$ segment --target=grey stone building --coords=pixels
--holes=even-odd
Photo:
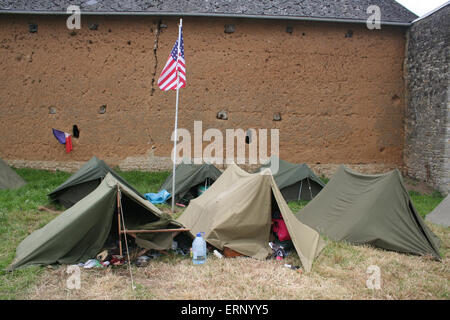
[[[407,93],[408,97],[407,104],[405,139],[405,170],[409,176],[427,183],[445,194],[450,193],[450,96],[449,59],[450,1],[428,15],[414,21],[408,32],[406,69]]]

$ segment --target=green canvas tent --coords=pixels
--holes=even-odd
[[[26,184],[25,180],[20,177],[11,167],[0,158],[0,189],[16,189],[21,187],[25,185]]]
[[[443,200],[441,202],[431,213],[427,214],[425,218],[426,220],[445,227],[449,227],[450,225],[450,195],[446,195],[448,196]]]
[[[206,186],[208,187],[216,181],[221,174],[221,171],[211,164],[204,163],[202,164],[189,164],[183,162],[176,166],[175,173],[175,200],[180,202],[180,199],[184,199],[188,203],[191,199],[196,198],[199,194],[197,189],[201,186]],[[172,182],[173,176],[171,173],[170,175],[161,186],[160,190],[164,189],[170,193],[172,193]],[[170,199],[172,195],[168,198]]]
[[[267,163],[263,164],[256,172],[260,172],[265,169],[269,168],[274,173],[273,176],[277,185],[286,201],[307,200],[311,200],[321,191],[324,186],[324,184],[305,163],[301,164],[295,164],[282,160],[275,156],[272,156]]]
[[[221,250],[226,247],[244,255],[259,259],[266,259],[272,252],[269,243],[273,210],[278,208],[285,222],[293,243],[305,270],[310,271],[314,259],[324,247],[325,242],[316,231],[300,222],[293,214],[281,194],[269,170],[254,174],[249,174],[233,164],[227,168],[213,185],[205,192],[197,198],[191,201],[186,210],[176,221],[191,229],[191,235],[201,232],[205,232],[204,238],[211,245]]]
[[[104,177],[109,173],[110,173],[119,181],[124,185],[133,190],[137,194],[144,199],[146,198],[137,191],[127,182],[115,172],[103,161],[94,156],[87,162],[75,173],[48,195],[49,199],[54,202],[61,203],[64,207],[69,208],[93,191],[101,182]]]
[[[94,257],[103,249],[107,239],[118,239],[118,192],[120,192],[120,201],[126,230],[177,229],[183,227],[167,214],[163,213],[148,201],[143,199],[131,189],[119,181],[111,174],[107,174],[101,183],[95,190],[51,221],[41,229],[35,231],[21,242],[16,251],[16,256],[10,268],[13,269],[29,265],[44,265],[57,263],[66,264],[72,264],[82,262]],[[158,232],[160,233],[136,234],[136,243],[140,248],[163,250],[171,248],[173,234],[169,232]]]
[[[403,183],[400,172],[395,170],[385,174],[373,175],[361,174],[341,166],[322,191],[310,202],[296,214],[297,218],[305,224],[313,228],[323,235],[335,241],[345,241],[355,244],[368,244],[388,250],[419,255],[429,255],[440,260],[439,249],[440,241],[428,228],[416,210]]]

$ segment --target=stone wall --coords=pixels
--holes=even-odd
[[[280,129],[280,157],[288,161],[299,163],[306,162],[318,168],[333,168],[342,163],[361,168],[401,168],[403,164],[405,99],[403,64],[405,57],[405,27],[384,27],[380,30],[368,30],[364,24],[356,24],[250,19],[220,19],[187,17],[183,21],[188,84],[180,93],[179,127],[193,131],[194,120],[203,120],[203,129],[216,128],[223,132],[228,128]],[[0,15],[0,156],[12,165],[73,170],[94,155],[111,165],[127,169],[156,170],[170,168],[171,137],[174,119],[175,92],[161,92],[156,82],[177,36],[177,18],[93,16],[82,17],[82,30],[71,31],[66,28],[66,16]],[[80,130],[80,137],[72,140],[74,149],[69,155],[52,135],[51,128],[70,132],[75,123]],[[217,112],[226,110],[228,120],[217,119]]]
[[[406,71],[408,95],[408,104],[406,116],[405,161],[405,169],[410,177],[424,181],[445,194],[450,193],[450,113],[449,56],[450,5],[447,6],[427,17],[414,23],[408,33]]]

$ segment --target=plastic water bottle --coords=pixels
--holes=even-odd
[[[197,265],[205,263],[206,259],[206,253],[207,255],[206,248],[206,242],[203,238],[202,236],[202,232],[198,232],[192,244],[193,259],[193,263]]]

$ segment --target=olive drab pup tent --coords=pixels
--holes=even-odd
[[[355,244],[369,244],[384,249],[398,252],[422,255],[428,255],[440,260],[439,250],[440,240],[432,233],[416,210],[403,183],[400,172],[396,170],[384,174],[374,175],[361,174],[341,166],[336,173],[317,196],[295,215],[298,219],[323,235],[335,241],[345,241]]]
[[[221,250],[225,247],[244,255],[259,259],[264,259],[272,253],[269,242],[272,214],[272,199],[275,199],[286,225],[295,248],[306,271],[310,271],[313,261],[325,246],[325,242],[316,231],[300,222],[294,215],[283,198],[269,170],[253,174],[247,173],[234,164],[227,168],[213,185],[197,198],[192,200],[186,210],[177,220],[181,224],[190,229],[191,234],[194,235],[199,232],[205,232],[204,239],[213,246]]]
[[[443,200],[441,202],[434,210],[425,217],[426,220],[445,227],[449,227],[450,225],[450,195],[446,195],[448,196]]]
[[[17,189],[25,185],[27,185],[26,184],[25,180],[18,175],[11,167],[0,158],[0,189]]]
[[[51,201],[61,203],[64,207],[69,208],[86,196],[96,188],[98,187],[104,177],[109,173],[110,173],[119,181],[131,189],[142,198],[146,198],[137,191],[127,182],[115,172],[103,161],[94,156],[87,162],[75,173],[62,184],[52,191],[48,196]]]
[[[189,164],[183,162],[176,166],[175,173],[175,200],[178,201],[185,198],[187,202],[198,196],[198,187],[208,187],[218,179],[222,172],[213,165],[205,163],[201,164]],[[159,189],[161,190],[165,190],[172,194],[172,187],[173,173],[168,177]],[[171,199],[172,195],[167,200]]]
[[[118,180],[111,174],[107,174],[101,183],[95,190],[51,221],[41,229],[35,231],[21,242],[16,251],[16,256],[9,269],[13,269],[29,265],[42,265],[58,263],[69,264],[83,262],[96,256],[103,248],[108,238],[119,239],[119,229],[118,214],[119,202],[127,234],[133,230],[143,230],[180,229],[182,226],[167,214],[163,213],[148,201],[143,199],[131,189]],[[136,234],[136,244],[140,247],[147,249],[164,250],[172,247],[173,234],[169,232],[159,232],[157,233],[143,233]]]
[[[256,173],[271,167],[277,161],[278,163],[278,170],[273,176],[277,185],[286,201],[305,200],[311,200],[321,191],[324,186],[324,184],[305,163],[301,164],[295,164],[282,160],[275,156],[272,156],[269,161],[256,170]]]

